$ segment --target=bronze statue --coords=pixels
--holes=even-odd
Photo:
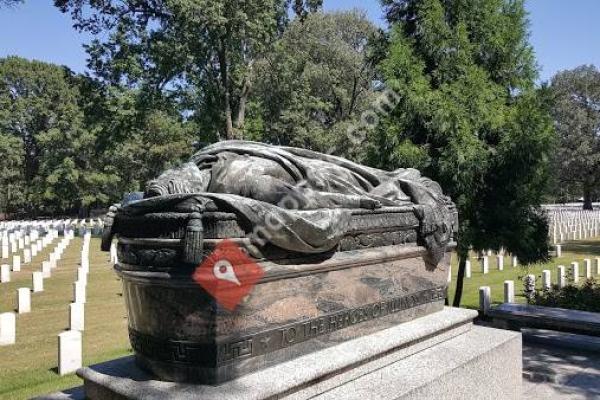
[[[190,211],[203,211],[202,202],[208,200],[218,203],[219,209],[235,212],[253,225],[265,225],[265,218],[278,219],[277,231],[270,234],[268,240],[282,249],[303,253],[316,253],[332,250],[346,232],[351,209],[375,209],[413,205],[421,222],[420,235],[430,251],[432,265],[438,263],[456,227],[454,205],[443,193],[439,185],[413,169],[401,169],[389,172],[360,165],[342,158],[299,148],[283,147],[247,141],[226,141],[210,145],[195,154],[189,163],[168,171],[148,184],[144,198],[156,201],[143,201],[129,205],[124,212],[133,212],[171,205],[176,202],[191,204],[190,199],[196,200]]]

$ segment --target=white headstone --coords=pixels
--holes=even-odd
[[[513,256],[512,259],[512,266],[513,268],[518,266],[518,258],[515,256]]]
[[[49,258],[50,268],[53,269],[57,268],[57,258],[55,253],[51,253]]]
[[[70,303],[70,329],[78,331],[84,331],[84,320],[85,322],[84,315],[85,311],[84,310],[85,305],[82,303]]]
[[[89,259],[87,258],[82,258],[81,263],[81,268],[83,268],[86,273],[89,273]]]
[[[488,274],[489,272],[489,260],[488,256],[483,256],[481,260],[482,273],[484,274]]]
[[[562,289],[562,288],[566,287],[566,269],[564,266],[560,265],[557,268],[557,281],[558,287]]]
[[[13,257],[13,263],[12,270],[15,272],[17,272],[21,271],[21,259],[20,255],[16,255],[14,256]]]
[[[514,281],[510,280],[506,280],[505,282],[504,280],[504,303],[514,303],[515,297],[514,292],[515,294],[514,287]]]
[[[578,283],[579,281],[579,263],[577,262],[572,262],[571,265],[571,270],[572,278],[574,283]]]
[[[557,245],[555,246],[556,250],[556,256],[557,258],[562,257],[562,247],[561,245]]]
[[[470,279],[472,275],[471,264],[470,260],[466,260],[465,263],[465,277]]]
[[[73,302],[78,303],[85,303],[86,301],[86,285],[81,282],[78,281],[73,284]]]
[[[37,256],[37,252],[38,253],[36,245],[32,245],[30,249],[31,251],[31,255],[32,259]]]
[[[479,309],[485,316],[489,310],[491,306],[491,291],[490,287],[486,286],[479,288],[479,301],[480,299],[479,306],[480,304]]]
[[[23,253],[24,257],[24,264],[28,264],[31,263],[32,256],[31,255],[31,250],[29,249],[24,249]]]
[[[503,271],[504,267],[504,259],[503,255],[497,255],[497,266],[499,271]]]
[[[17,312],[20,314],[27,313],[31,312],[31,292],[29,288],[18,288],[17,291]]]
[[[595,273],[596,275],[600,275],[600,258],[596,258],[595,261]]]
[[[0,346],[11,345],[15,343],[16,339],[16,318],[15,313],[12,312],[0,313]]]
[[[3,241],[2,246],[2,259],[8,259],[9,257],[9,247],[8,243]]]
[[[551,287],[551,273],[549,270],[546,270],[542,271],[542,288],[545,290],[549,290]]]
[[[62,246],[59,246],[55,249],[54,254],[55,255],[54,257],[56,261],[59,261],[61,259],[62,255]]]
[[[4,264],[0,265],[0,281],[1,283],[5,283],[10,282],[10,266],[7,264]]]
[[[82,282],[83,282],[84,285],[87,285],[87,272],[82,268],[84,267],[79,267],[77,271],[77,281]],[[450,275],[449,273],[449,277],[450,279]]]
[[[118,263],[117,250],[116,242],[115,244],[114,241],[111,245],[110,250],[110,261],[113,265],[114,264]]]
[[[39,271],[37,271],[32,273],[32,290],[34,293],[41,292],[44,290],[44,283],[43,273]]]
[[[43,261],[42,264],[42,269],[43,277],[46,278],[50,278],[51,276],[51,266],[49,261]]]
[[[592,264],[591,259],[585,259],[584,262],[584,270],[586,279],[591,279],[592,277]]]
[[[61,376],[73,373],[78,369],[82,367],[82,335],[80,331],[69,330],[58,335],[58,371]]]

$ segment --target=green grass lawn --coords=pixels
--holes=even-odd
[[[57,335],[69,327],[69,305],[72,300],[72,284],[76,279],[76,272],[79,265],[82,242],[81,238],[75,238],[64,252],[57,269],[53,270],[52,277],[44,280],[44,292],[32,293],[32,313],[17,315],[17,340],[15,345],[0,347],[0,399],[23,399],[72,387],[81,385],[81,380],[73,374],[61,378],[56,372],[57,362]],[[84,364],[89,365],[129,354],[130,350],[121,283],[108,261],[108,253],[99,252],[99,239],[92,239],[90,247],[90,271],[87,288],[87,302],[85,308],[85,331],[83,335],[83,348]],[[16,307],[16,290],[21,287],[31,287],[31,271],[41,270],[41,263],[58,242],[57,239],[33,259],[32,263],[22,266],[22,272],[11,272],[11,283],[0,283],[0,312],[14,311]]]
[[[504,295],[504,280],[513,280],[515,284],[515,301],[519,303],[525,303],[522,280],[525,275],[532,274],[536,275],[536,288],[541,289],[542,281],[541,276],[543,270],[550,270],[553,284],[557,283],[557,265],[564,265],[566,269],[566,274],[568,278],[571,262],[578,261],[579,267],[580,283],[585,280],[584,276],[585,272],[582,260],[588,258],[592,259],[592,273],[595,274],[595,258],[600,257],[600,238],[569,242],[563,245],[562,257],[551,259],[548,263],[525,266],[511,267],[511,257],[504,257],[504,271],[498,271],[497,266],[496,255],[490,257],[489,274],[482,274],[480,262],[475,257],[471,257],[472,271],[472,279],[465,279],[463,296],[461,306],[466,308],[479,309],[479,286],[490,286],[493,304],[502,304]],[[457,258],[454,254],[452,260],[452,281],[449,290],[449,295],[451,304],[456,288],[456,280],[458,271]]]
[[[57,269],[53,271],[52,278],[44,280],[45,292],[32,294],[32,313],[17,316],[17,344],[12,346],[0,347],[0,399],[24,399],[81,385],[81,380],[74,375],[62,377],[57,375],[57,335],[68,327],[68,306],[72,299],[72,284],[75,280],[82,241],[76,237],[65,251]],[[90,271],[87,290],[87,303],[85,307],[84,364],[89,365],[130,354],[126,318],[120,281],[109,264],[107,253],[99,252],[99,239],[92,239],[90,250]],[[534,273],[539,277],[544,269],[551,269],[554,282],[556,278],[556,266],[561,264],[567,266],[573,261],[580,261],[580,274],[584,273],[582,259],[600,257],[600,238],[592,240],[573,242],[563,246],[563,257],[540,266],[511,268],[509,257],[505,257],[503,273],[497,270],[495,257],[490,257],[490,273],[484,276],[476,259],[472,258],[472,278],[465,280],[463,307],[478,308],[478,287],[491,286],[493,303],[501,303],[503,298],[503,281],[514,280],[517,300],[523,303],[521,278],[528,273]],[[20,287],[31,287],[31,272],[41,268],[41,263],[58,241],[55,242],[36,257],[31,264],[22,266],[22,272],[11,274],[12,282],[0,284],[0,313],[16,309],[16,290]],[[457,272],[456,257],[452,258],[453,281],[449,293],[453,297]],[[541,286],[541,277],[536,283]]]

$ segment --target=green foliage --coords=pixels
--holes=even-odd
[[[75,75],[59,66],[13,57],[0,60],[0,210],[12,213],[61,213],[84,212],[94,206],[106,206],[122,198],[123,193],[143,189],[143,184],[167,168],[192,154],[196,125],[185,121],[170,101],[162,96],[150,94],[143,90],[131,90],[109,86],[82,76]]]
[[[259,105],[259,117],[264,127],[263,140],[279,144],[298,146],[319,151],[327,151],[335,146],[336,154],[353,155],[348,147],[347,132],[350,127],[358,124],[361,113],[368,108],[374,99],[373,85],[374,69],[368,58],[368,42],[378,34],[375,26],[366,18],[365,14],[357,11],[331,13],[314,13],[301,20],[293,21],[270,53],[256,62],[257,79],[254,99]]]
[[[23,160],[25,159],[23,147],[20,139],[12,135],[0,133],[0,212],[3,211],[11,213],[17,211],[17,205],[23,203],[25,195],[23,184],[24,179],[23,172]]]
[[[80,94],[77,81],[70,71],[62,67],[36,61],[30,61],[15,57],[0,59],[0,134],[11,139],[2,146],[4,168],[0,179],[11,186],[7,189],[5,209],[13,212],[22,211],[44,210],[48,212],[78,208],[106,200],[101,191],[101,187],[91,187],[86,182],[93,170],[95,135],[84,128],[82,111],[79,104]]]
[[[143,117],[140,125],[131,130],[124,141],[115,143],[109,151],[113,166],[118,171],[121,184],[118,187],[120,193],[143,190],[143,184],[149,180],[156,177],[166,169],[191,156],[193,149],[193,132],[179,120],[160,111],[152,111]]]
[[[597,197],[599,193],[597,187],[600,182],[600,138],[598,134],[600,127],[600,71],[594,66],[581,66],[573,70],[562,71],[553,78],[549,88],[552,98],[552,110],[559,142],[553,161],[555,166],[556,178],[560,185],[572,189],[565,193],[566,200],[572,200],[577,199],[583,195],[586,209],[591,209],[593,197]]]
[[[288,22],[288,10],[290,6],[303,17],[320,7],[321,0],[294,1],[293,6],[290,0],[247,0],[241,3],[236,0],[185,0],[124,2],[117,0],[98,1],[88,0],[55,0],[55,5],[63,12],[69,12],[74,20],[76,28],[94,33],[103,32],[106,39],[93,41],[87,48],[90,57],[89,66],[104,80],[114,85],[124,84],[158,95],[165,95],[190,114],[201,130],[209,135],[230,139],[240,136],[245,124],[245,114],[254,76],[254,60],[266,51]]]
[[[470,246],[476,250],[505,248],[525,262],[547,257],[545,229],[546,223],[538,208],[548,173],[548,159],[553,137],[551,121],[544,103],[534,89],[535,69],[532,49],[527,40],[527,22],[522,0],[459,0],[450,2],[439,0],[384,1],[391,28],[388,50],[380,66],[386,85],[400,95],[400,104],[374,136],[370,159],[374,164],[390,168],[410,165],[416,158],[430,177],[438,181],[457,204],[461,221],[459,236],[459,253],[463,259]],[[408,146],[408,142],[419,148],[419,152]]]
[[[555,286],[549,290],[537,291],[532,303],[536,305],[549,307],[569,309],[592,312],[600,312],[600,284],[593,279],[588,279],[581,287],[577,286],[569,285],[561,289]]]

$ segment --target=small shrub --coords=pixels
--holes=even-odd
[[[569,285],[561,289],[554,285],[550,290],[537,291],[530,301],[530,304],[549,307],[561,308],[595,312],[600,312],[600,283],[593,279],[589,279],[581,286],[577,286]]]

